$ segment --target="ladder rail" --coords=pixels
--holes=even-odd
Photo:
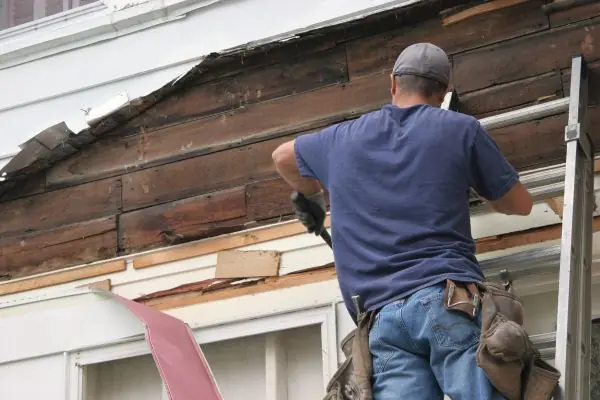
[[[563,215],[559,277],[555,364],[561,375],[555,395],[556,400],[588,400],[590,395],[591,323],[591,281],[592,235],[594,168],[593,145],[587,134],[588,76],[586,63],[582,55],[572,59],[571,79],[568,123],[565,130],[566,154]]]

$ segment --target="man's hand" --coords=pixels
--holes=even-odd
[[[324,228],[324,223],[326,215],[326,207],[324,195],[323,191],[320,191],[310,196],[299,195],[303,197],[295,201],[292,201],[295,213],[297,217],[307,229],[308,232],[316,235],[320,235]]]

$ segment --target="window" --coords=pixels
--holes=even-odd
[[[98,0],[0,0],[0,30],[6,29],[39,19],[71,9],[96,2]]]

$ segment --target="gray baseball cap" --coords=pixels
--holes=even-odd
[[[418,43],[409,46],[403,50],[396,60],[393,70],[393,76],[408,75],[415,75],[435,80],[447,86],[449,84],[450,66],[450,62],[447,55],[441,48],[430,43]]]

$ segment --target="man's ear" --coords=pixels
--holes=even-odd
[[[390,74],[390,82],[391,86],[390,87],[390,91],[392,96],[395,96],[396,92],[396,83],[395,78],[393,74]]]

